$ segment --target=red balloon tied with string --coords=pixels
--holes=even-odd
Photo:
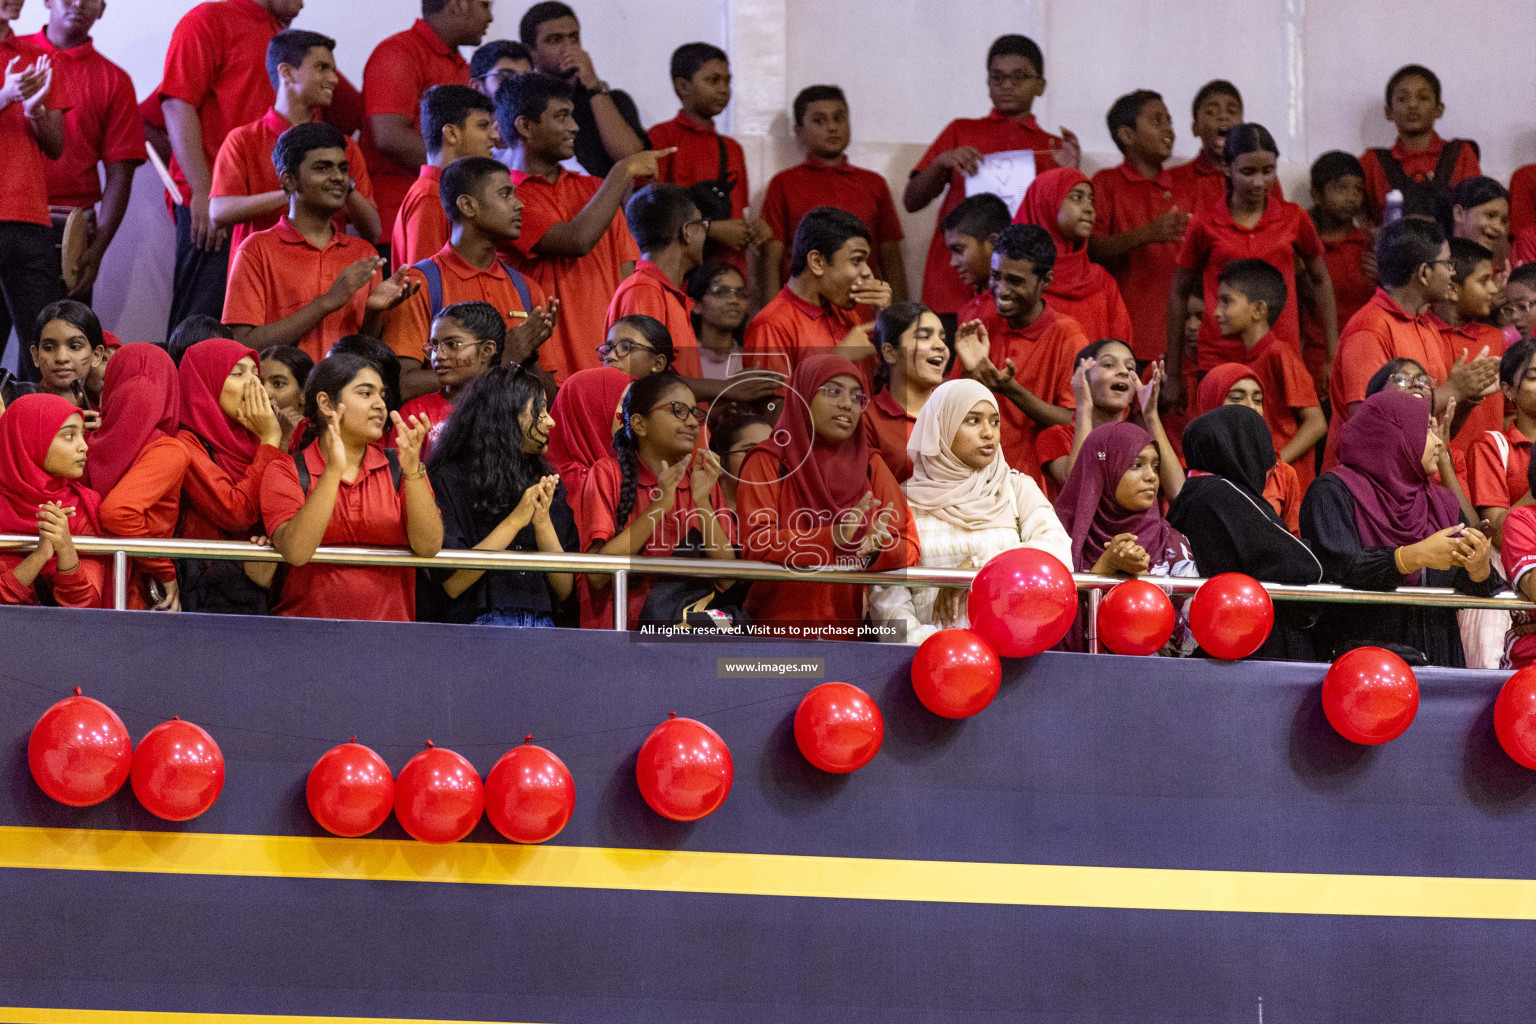
[[[396,780],[394,808],[397,819],[408,834],[420,841],[432,844],[445,844],[461,840],[475,828],[484,812],[485,794],[482,780],[469,761],[452,750],[436,747],[429,739],[426,749],[418,753],[403,767]]]
[[[185,821],[205,813],[218,799],[225,781],[225,762],[221,751],[211,735],[201,727],[176,717],[149,730],[134,751],[130,776],[134,794],[145,808],[156,816],[169,821]]]
[[[676,821],[694,821],[711,814],[723,804],[732,786],[734,774],[733,761],[728,747],[720,735],[702,722],[669,713],[669,717],[652,731],[641,746],[636,764],[636,779],[645,802],[659,814]]]
[[[876,755],[883,741],[884,733],[883,717],[876,703],[861,688],[842,682],[828,682],[815,687],[804,696],[794,716],[794,735],[800,751],[817,768],[830,773],[850,773],[868,764]]]
[[[338,836],[353,838],[365,835],[377,829],[388,818],[394,803],[395,780],[383,758],[367,746],[357,743],[355,735],[350,741],[333,747],[319,758],[309,774],[306,787],[306,800],[312,815],[323,828]]]
[[[33,728],[28,742],[28,762],[33,777],[43,791],[54,800],[70,806],[81,807],[98,804],[115,794],[129,777],[132,760],[132,747],[129,733],[119,716],[108,706],[92,698],[83,696],[81,687],[74,687],[74,695],[60,700],[45,711]]]
[[[525,743],[506,752],[496,763],[486,777],[486,814],[497,831],[511,841],[526,844],[542,843],[554,837],[565,827],[574,810],[575,786],[570,771],[558,756],[541,746],[533,745],[531,734],[525,737]]]

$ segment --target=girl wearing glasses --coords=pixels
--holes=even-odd
[[[633,382],[622,402],[619,430],[612,437],[613,456],[595,464],[586,479],[577,514],[582,550],[602,555],[668,557],[685,544],[712,559],[733,560],[735,539],[725,497],[718,484],[722,469],[718,455],[698,447],[704,416],[687,384],[670,373],[657,373]],[[582,627],[607,629],[613,622],[611,578],[592,575],[579,582]],[[632,579],[629,584],[627,622],[634,629],[652,584],[649,579]]]
[[[836,567],[883,571],[918,564],[918,538],[907,505],[893,475],[861,428],[860,420],[868,403],[859,372],[849,360],[828,354],[803,359],[795,369],[784,409],[770,438],[745,458],[738,490],[738,510],[744,557],[807,571]],[[850,630],[865,620],[866,588],[847,584],[757,581],[745,607],[753,623],[794,623],[811,630],[827,626]],[[801,636],[854,639],[852,634],[813,632]]]
[[[709,379],[724,379],[732,375],[732,355],[739,369],[748,315],[748,293],[744,277],[736,267],[721,263],[706,263],[695,269],[688,278],[688,293],[694,303],[691,319],[698,342],[702,376]]]
[[[671,370],[674,357],[673,339],[665,326],[658,320],[646,314],[630,314],[617,320],[609,330],[604,344],[596,350],[605,367],[618,368],[631,377],[639,378]]]
[[[431,336],[425,347],[425,353],[440,385],[440,390],[416,398],[405,404],[400,413],[409,423],[415,415],[424,417],[432,424],[423,448],[423,457],[428,458],[457,402],[471,384],[499,362],[506,335],[505,321],[495,307],[488,303],[476,301],[456,303],[445,307],[433,322]]]

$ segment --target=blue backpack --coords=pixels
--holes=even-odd
[[[425,279],[430,305],[429,319],[435,319],[443,307],[443,289],[441,269],[431,258],[420,261],[412,265],[412,269],[420,271]],[[501,267],[505,270],[518,294],[525,311],[532,312],[531,292],[523,276],[504,261],[497,260]]]

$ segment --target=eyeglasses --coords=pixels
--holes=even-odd
[[[827,383],[818,388],[818,392],[835,403],[846,397],[862,410],[868,406],[870,399],[868,395],[861,390],[849,390],[835,383]]]
[[[628,357],[633,351],[638,350],[656,354],[656,349],[627,339],[621,338],[615,341],[598,346],[595,350],[601,359],[605,359],[611,354],[621,359]]]
[[[747,288],[737,287],[714,285],[708,289],[707,294],[718,298],[727,299],[731,298],[745,300],[748,296]]]
[[[707,235],[710,220],[706,218],[700,218],[695,220],[689,221],[684,223],[683,228],[685,230],[691,227],[698,226],[702,227]]]
[[[1427,261],[1428,265],[1432,266],[1438,266],[1442,265],[1454,269],[1454,261],[1449,258],[1444,259],[1438,259]]]
[[[1405,390],[1410,390],[1418,388],[1428,390],[1433,388],[1432,379],[1426,374],[1411,374],[1404,372],[1392,374],[1388,379],[1388,385]]]
[[[993,72],[988,74],[988,84],[994,86],[999,86],[1007,84],[1022,86],[1033,80],[1042,77],[1031,72],[1020,71],[1012,73]]]
[[[691,406],[681,402],[674,401],[656,405],[649,409],[648,414],[664,409],[669,410],[673,416],[681,422],[686,423],[691,420],[696,423],[703,424],[706,416],[706,410],[700,406]]]
[[[484,343],[476,340],[464,340],[444,342],[429,340],[423,347],[424,352],[429,358],[435,354],[440,354],[451,358],[464,349],[476,347]]]

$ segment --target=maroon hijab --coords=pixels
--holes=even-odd
[[[233,477],[243,477],[254,461],[260,442],[254,434],[224,413],[218,401],[227,379],[241,358],[249,357],[255,362],[259,374],[260,360],[256,351],[235,340],[218,338],[201,341],[187,349],[179,368],[181,399],[181,426],[199,437],[212,448],[214,462]]]
[[[756,448],[773,456],[786,476],[792,476],[805,499],[803,507],[815,512],[837,514],[855,505],[869,489],[868,471],[873,449],[858,426],[850,438],[835,445],[816,435],[809,406],[820,388],[836,376],[847,376],[861,382],[863,378],[852,362],[832,354],[822,354],[803,358],[794,370],[789,385],[791,393],[770,437]]]
[[[1110,541],[1119,534],[1133,533],[1157,566],[1168,552],[1188,549],[1184,537],[1165,520],[1157,503],[1142,511],[1127,510],[1114,499],[1120,481],[1146,447],[1155,441],[1141,426],[1123,421],[1099,426],[1089,434],[1055,504],[1061,523],[1072,538],[1075,572],[1089,572]]]
[[[1459,504],[1451,490],[1431,482],[1421,463],[1429,427],[1431,404],[1421,397],[1397,390],[1383,390],[1367,398],[1350,416],[1341,433],[1338,448],[1339,464],[1332,472],[1346,485],[1355,500],[1355,518],[1362,545],[1399,547],[1421,541],[1432,534],[1460,522]]]
[[[86,479],[90,487],[104,495],[124,476],[148,444],[158,438],[175,435],[180,419],[180,398],[177,369],[170,356],[159,346],[143,343],[125,345],[112,356],[105,373],[102,398],[102,426],[90,440]]]

